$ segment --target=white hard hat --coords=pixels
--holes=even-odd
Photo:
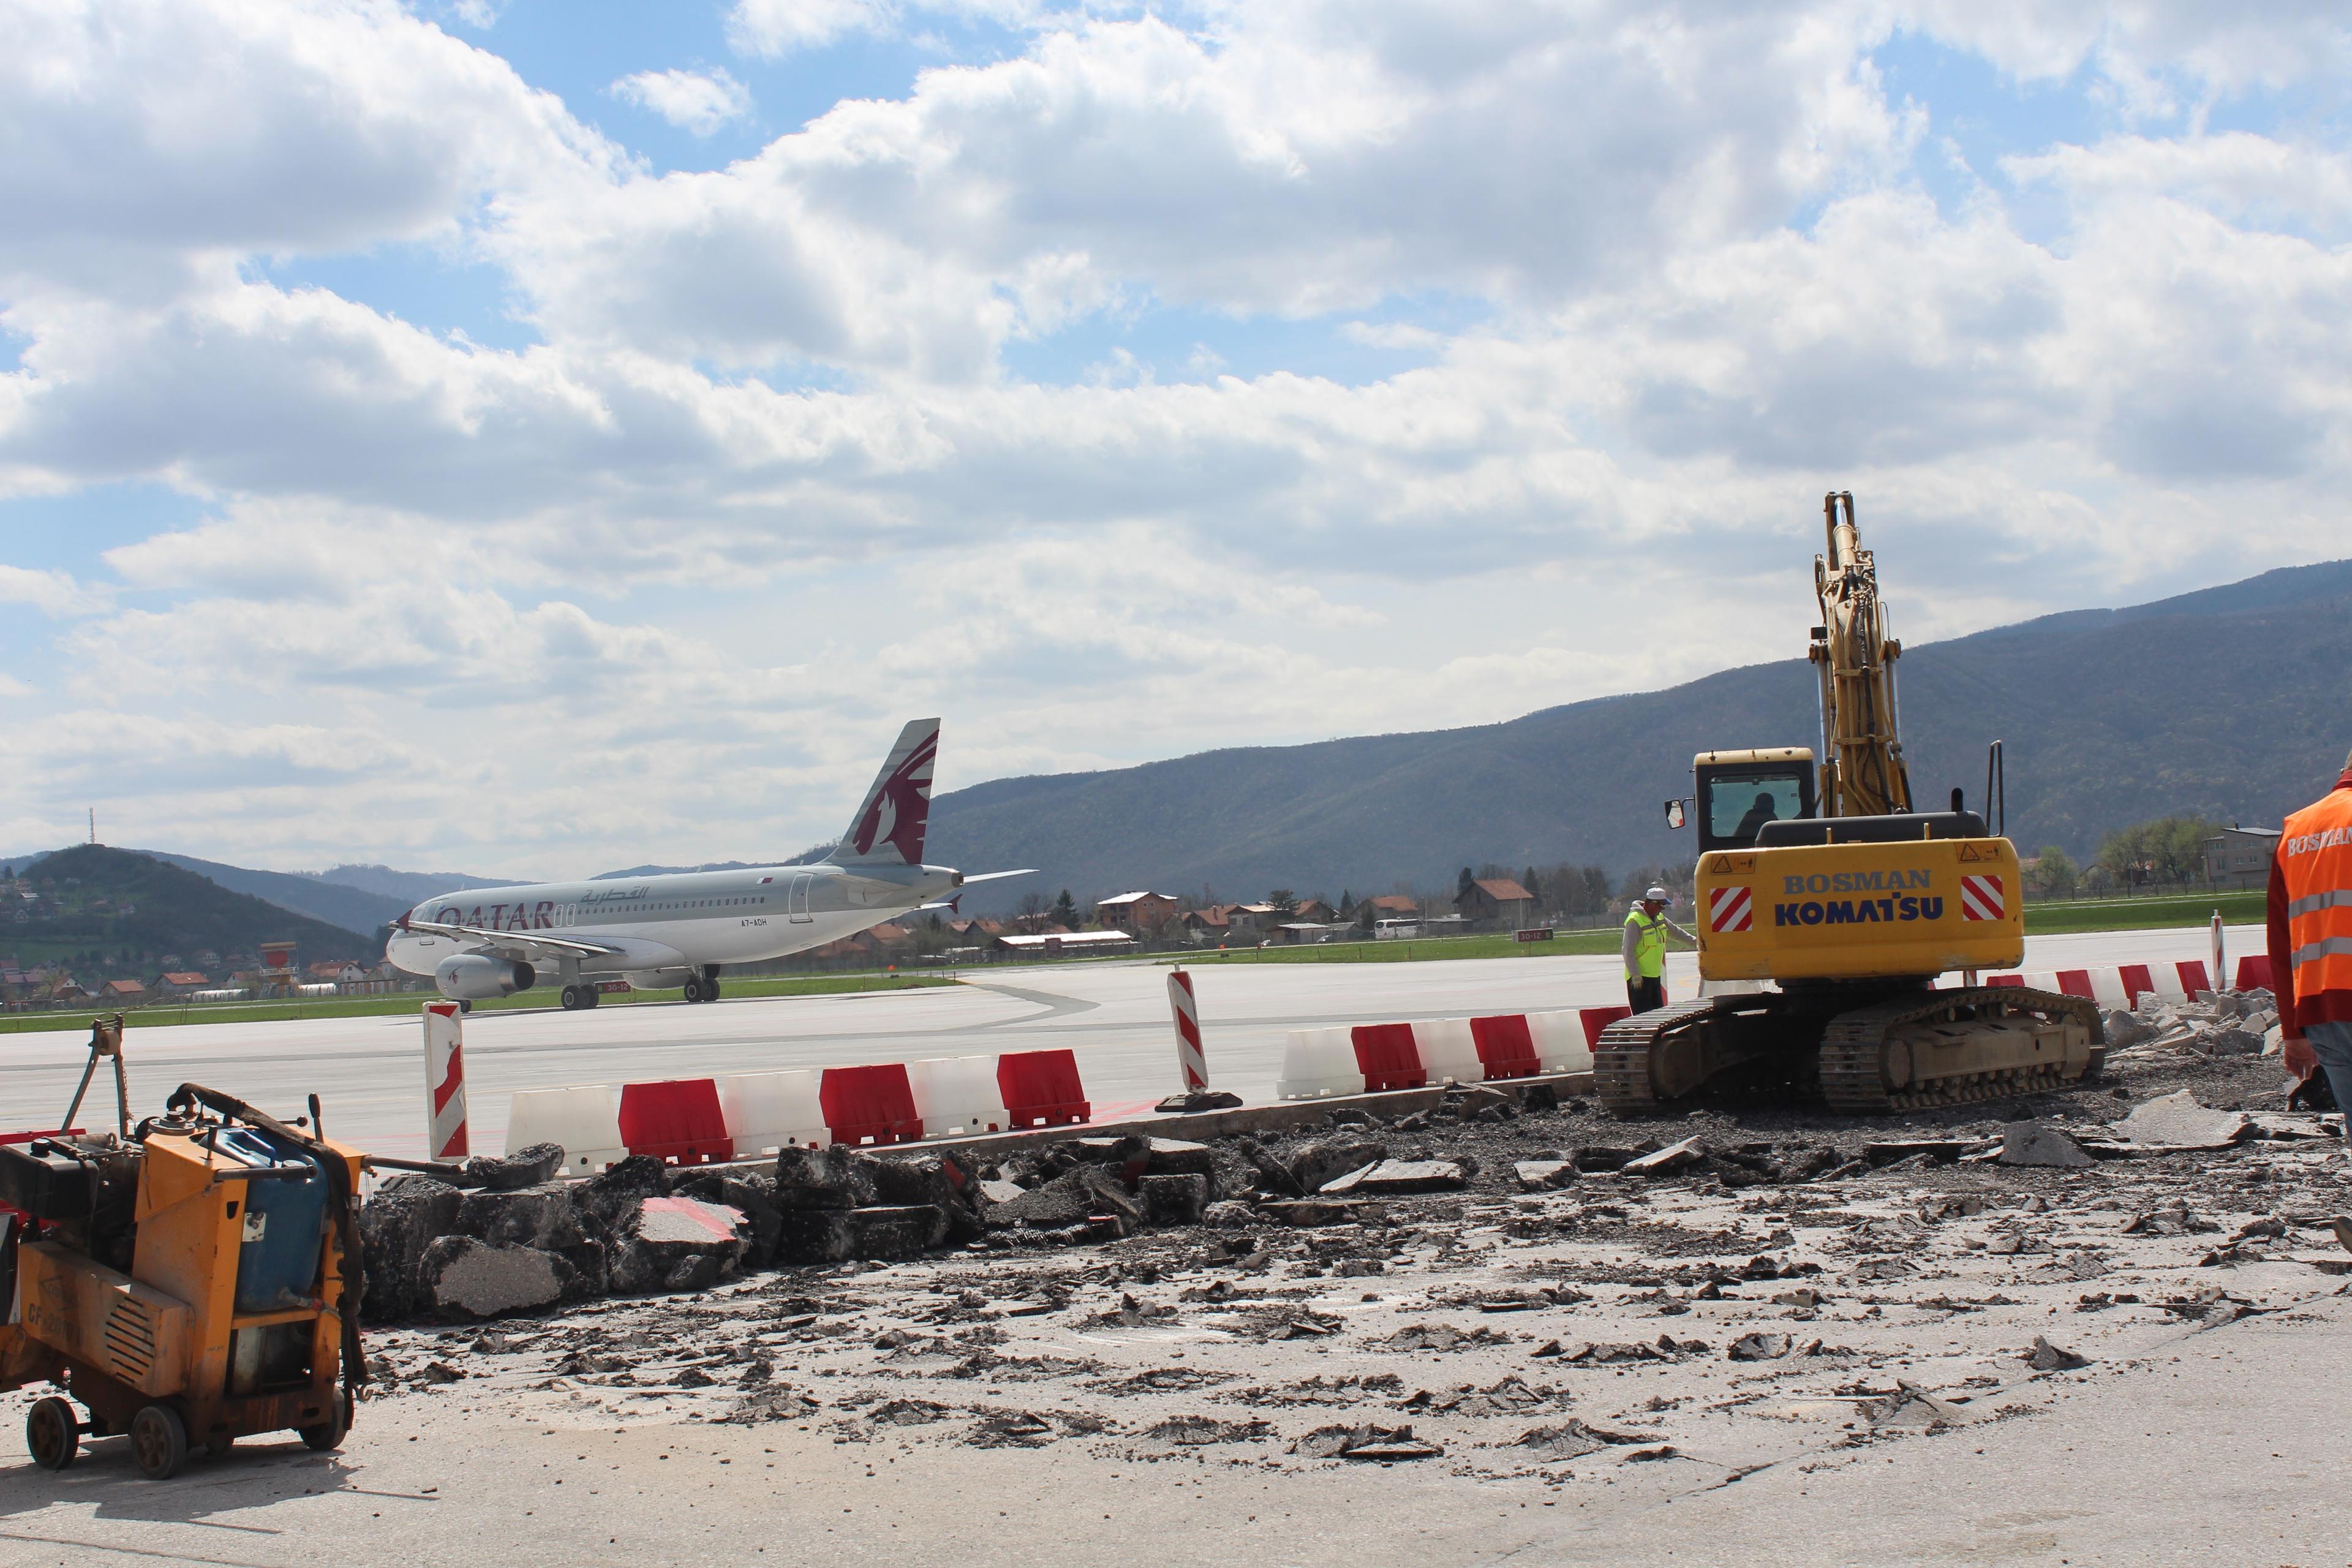
[[[1644,896],[1644,901],[1671,902],[1671,896],[1666,889],[1662,886],[1654,885],[1648,889]]]

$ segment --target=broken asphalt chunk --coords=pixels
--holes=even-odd
[[[1663,1175],[1703,1163],[1706,1157],[1705,1144],[1699,1137],[1692,1137],[1628,1162],[1621,1169],[1623,1173],[1646,1176]]]
[[[1320,1190],[1324,1194],[1350,1194],[1386,1196],[1462,1190],[1468,1179],[1462,1163],[1447,1160],[1408,1161],[1385,1160],[1353,1172],[1325,1184]]]
[[[2023,1352],[2023,1357],[2035,1372],[2043,1373],[2077,1369],[2089,1364],[2088,1359],[2053,1344],[2045,1337],[2037,1335],[2030,1351]]]
[[[1623,1447],[1657,1442],[1657,1435],[1622,1432],[1592,1426],[1580,1419],[1572,1418],[1557,1426],[1533,1427],[1513,1441],[1515,1446],[1534,1449],[1551,1459],[1573,1459],[1608,1447]]]
[[[2242,1112],[2210,1110],[2199,1104],[2191,1089],[2185,1089],[2141,1103],[2116,1128],[2118,1133],[2134,1143],[2172,1150],[2210,1150],[2228,1147],[2255,1136],[2255,1124]]]
[[[1726,1353],[1728,1360],[1743,1362],[1754,1362],[1778,1359],[1789,1354],[1792,1347],[1791,1336],[1780,1333],[1751,1332],[1741,1337],[1731,1344]]]
[[[1442,1457],[1443,1447],[1414,1437],[1412,1426],[1386,1427],[1367,1424],[1360,1426],[1336,1425],[1317,1428],[1297,1438],[1287,1451],[1304,1458],[1386,1461]]]
[[[1572,1184],[1579,1173],[1572,1161],[1560,1159],[1516,1162],[1513,1167],[1514,1176],[1522,1191],[1538,1192],[1551,1190]]]
[[[2042,1121],[2005,1123],[1999,1162],[2004,1165],[2068,1168],[2088,1167],[2093,1162],[2078,1142],[2063,1130]]]

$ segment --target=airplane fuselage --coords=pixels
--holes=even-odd
[[[452,955],[497,952],[497,937],[570,939],[614,950],[609,953],[538,961],[565,984],[625,976],[644,984],[672,983],[688,973],[768,961],[824,945],[949,895],[963,881],[960,873],[945,867],[817,864],[466,889],[422,902],[411,912],[415,920],[474,929],[463,936],[395,931],[386,949],[389,961],[405,972],[431,977]]]

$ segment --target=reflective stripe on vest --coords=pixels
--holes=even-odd
[[[1628,971],[1626,977],[1629,981],[1638,977],[1645,979],[1661,978],[1663,974],[1665,939],[1662,921],[1645,919],[1638,910],[1627,917],[1626,924],[1636,929],[1638,934],[1634,957],[1636,969]]]
[[[2277,855],[2286,902],[2294,992],[2298,999],[2326,991],[2352,992],[2352,789],[2337,789],[2322,800],[2286,818]]]

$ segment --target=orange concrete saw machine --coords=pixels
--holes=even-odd
[[[82,1436],[128,1434],[139,1469],[158,1480],[176,1473],[194,1444],[217,1456],[239,1436],[290,1429],[313,1449],[335,1449],[346,1435],[364,1368],[357,1326],[362,1290],[355,1203],[365,1156],[320,1135],[317,1098],[291,1127],[232,1097],[190,1084],[170,1096],[166,1114],[131,1126],[119,1017],[94,1022],[89,1063],[59,1131],[0,1141],[0,1390],[47,1381],[65,1392],[37,1400],[27,1417],[27,1445],[37,1464],[58,1471],[74,1462]],[[114,1059],[117,1131],[89,1136],[71,1127],[101,1058]]]

